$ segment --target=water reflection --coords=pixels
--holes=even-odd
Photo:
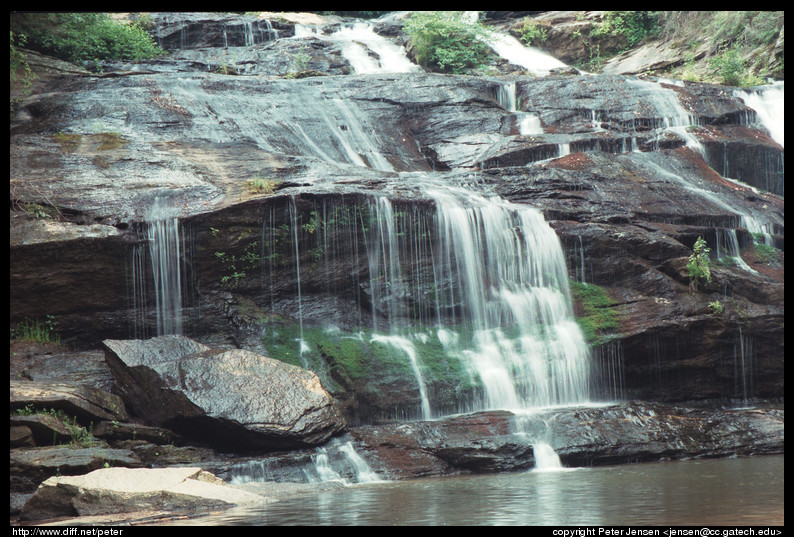
[[[188,521],[195,524],[252,525],[639,525],[783,525],[783,455],[722,459],[683,461],[580,469],[564,472],[538,472],[445,478],[358,485],[339,490],[306,495],[276,502],[259,509],[235,509],[216,516]]]

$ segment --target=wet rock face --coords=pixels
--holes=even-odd
[[[621,342],[627,395],[667,400],[782,396],[782,267],[752,263],[753,273],[728,263],[717,265],[716,253],[728,230],[734,231],[743,257],[751,261],[754,248],[750,219],[765,223],[774,245],[783,248],[782,149],[758,128],[745,104],[724,88],[705,84],[658,82],[622,76],[478,77],[413,74],[353,75],[338,45],[316,36],[292,40],[291,27],[226,14],[166,15],[158,16],[155,34],[172,55],[136,65],[108,65],[104,77],[67,77],[24,102],[11,127],[12,242],[11,251],[11,323],[54,315],[67,341],[96,348],[99,341],[157,333],[146,219],[155,198],[166,194],[182,224],[183,315],[187,334],[257,350],[286,324],[333,325],[354,331],[383,319],[391,304],[377,298],[366,252],[344,250],[347,245],[367,243],[364,221],[352,237],[338,213],[383,194],[401,202],[401,210],[433,214],[433,204],[419,188],[430,177],[496,193],[509,200],[541,209],[565,246],[570,280],[603,287],[619,322],[602,338]],[[340,397],[366,416],[383,416],[389,408],[390,390],[361,391],[360,381],[325,354]],[[713,252],[713,282],[690,294],[685,262],[697,237],[704,236]],[[67,221],[56,229],[34,224],[36,210],[56,206]],[[404,298],[407,304],[429,304],[448,281],[436,288],[423,288]],[[407,271],[432,274],[432,259],[425,251]],[[307,70],[333,75],[296,79],[296,59]],[[136,298],[133,265],[149,294]],[[707,308],[712,301],[722,301],[726,313],[716,317]],[[745,376],[732,374],[745,349]],[[416,389],[399,406],[417,406]],[[449,382],[429,387],[453,396]],[[316,223],[333,221],[338,227],[332,232]],[[682,112],[693,124],[675,126]],[[725,180],[724,174],[762,190]],[[514,102],[501,98],[512,86]],[[419,319],[418,306],[404,323]],[[391,383],[404,393],[408,381]]]
[[[365,427],[350,430],[350,434],[369,458],[378,460],[382,466],[379,470],[394,479],[461,473],[527,470],[537,466],[533,446],[539,442],[548,443],[558,454],[565,467],[578,467],[688,458],[783,453],[784,427],[782,410],[767,408],[716,411],[635,401],[592,408],[566,408],[538,411],[528,415],[514,415],[508,412],[487,412],[436,421]]]
[[[144,341],[105,340],[106,359],[115,379],[117,388],[131,408],[148,422],[166,427],[180,434],[204,441],[218,448],[231,451],[274,450],[321,444],[345,427],[345,423],[333,401],[313,373],[245,350],[214,351],[203,345],[181,336],[163,336]]]
[[[285,24],[280,20],[272,20],[251,16],[241,16],[233,14],[201,13],[156,13],[151,20],[153,35],[159,46],[167,50],[204,48],[209,47],[236,47],[259,44],[294,35],[294,25]]]

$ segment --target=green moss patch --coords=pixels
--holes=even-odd
[[[614,302],[603,288],[597,285],[577,282],[570,282],[570,288],[572,296],[581,314],[577,316],[577,320],[583,332],[586,339],[591,346],[597,346],[606,342],[617,334],[620,328],[619,316],[612,306]]]

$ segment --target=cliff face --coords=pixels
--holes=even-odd
[[[466,313],[464,301],[448,300],[463,269],[438,274],[440,199],[428,194],[428,184],[462,187],[481,195],[540,211],[562,244],[572,305],[593,353],[592,396],[670,400],[783,396],[783,150],[734,88],[615,75],[505,76],[452,76],[421,72],[354,74],[343,42],[326,33],[296,38],[293,23],[248,25],[219,16],[189,18],[159,17],[153,34],[174,51],[165,60],[108,66],[103,76],[66,75],[25,100],[11,125],[11,325],[52,314],[68,343],[95,349],[104,338],[150,337],[163,330],[162,316],[178,316],[182,331],[193,338],[258,350],[315,370],[354,423],[415,414],[425,398],[439,411],[457,409],[483,387],[435,341],[419,357],[425,385],[419,384],[404,355],[374,339],[387,326],[414,327],[417,334]],[[686,265],[697,237],[704,237],[712,251],[711,281],[692,288]],[[386,238],[393,241],[403,284],[399,295],[371,252]],[[176,251],[158,250],[165,241],[152,222],[170,222]],[[295,78],[285,56],[300,62],[305,71],[333,75]],[[172,309],[163,302],[166,283],[179,298]],[[388,198],[390,214],[377,204]],[[152,212],[161,203],[168,212]]]

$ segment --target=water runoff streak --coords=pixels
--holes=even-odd
[[[145,248],[136,248],[133,254],[132,273],[135,316],[134,337],[146,337],[145,323],[147,304],[147,293],[145,257],[147,252],[151,263],[152,288],[154,293],[156,321],[156,335],[181,334],[183,330],[182,299],[182,245],[184,241],[179,223],[179,219],[167,197],[157,196],[147,215],[145,228],[139,237],[147,243]]]

